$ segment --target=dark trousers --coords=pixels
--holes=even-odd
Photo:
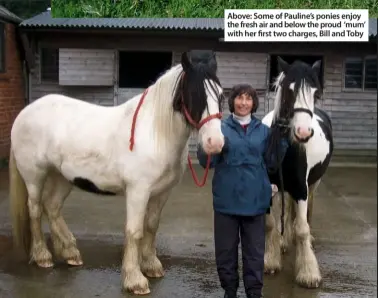
[[[216,262],[218,274],[222,288],[226,291],[236,291],[239,286],[238,261],[238,246],[241,239],[244,286],[246,293],[254,294],[257,298],[262,296],[264,268],[265,236],[265,214],[254,216],[240,216],[230,215],[214,212],[214,233]]]

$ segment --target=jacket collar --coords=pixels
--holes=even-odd
[[[244,134],[244,131],[241,125],[238,121],[233,118],[232,114],[231,114],[225,119],[225,123],[234,129],[240,132],[243,132]],[[247,128],[247,133],[248,133],[258,126],[260,124],[260,120],[253,115],[252,114],[251,121]]]

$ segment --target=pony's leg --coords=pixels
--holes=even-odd
[[[312,288],[318,287],[321,281],[321,277],[318,263],[311,244],[312,238],[309,225],[307,221],[308,201],[306,200],[299,200],[297,203],[297,209],[295,222],[294,227],[295,232],[296,252],[296,263],[295,261],[296,279],[297,283],[305,287]]]
[[[144,228],[144,235],[141,244],[142,257],[141,268],[142,272],[147,276],[156,278],[164,276],[164,270],[162,265],[156,254],[156,235],[158,228],[161,214],[162,210],[171,192],[170,190],[162,193],[156,196],[151,197],[148,204],[147,208],[147,212],[145,217]]]
[[[147,189],[146,185],[134,186],[136,185],[129,185],[126,190],[126,224],[125,229],[126,241],[122,267],[123,289],[130,291],[137,295],[142,295],[149,294],[150,292],[148,279],[143,275],[140,269],[140,257],[139,252],[141,239],[143,238],[144,219],[148,202],[149,200],[150,194]]]
[[[279,213],[279,209],[277,204],[281,204],[278,199],[281,195],[278,193],[272,199],[272,204],[270,214],[266,214],[266,222],[265,227],[266,231],[265,242],[264,267],[264,272],[269,274],[273,274],[281,270],[282,266],[280,244],[281,236],[278,230],[277,225],[277,213]]]
[[[293,228],[294,216],[294,212],[293,208],[295,207],[293,198],[289,195],[285,195],[285,203],[284,224],[284,233],[282,238],[281,247],[282,252],[285,253],[288,251],[291,246],[293,242]]]
[[[51,235],[54,247],[55,253],[66,261],[70,265],[74,265],[78,266],[83,264],[80,253],[77,248],[75,238],[69,229],[62,215],[61,210],[65,200],[71,191],[73,186],[70,182],[63,177],[60,173],[55,172],[46,181],[43,197],[43,203],[44,209],[49,221],[51,230]]]
[[[315,192],[317,189],[319,185],[321,180],[319,179],[318,181],[313,184],[314,185],[309,186],[308,205],[307,220],[311,228],[312,216],[314,200],[314,196]]]
[[[30,257],[30,262],[35,262],[39,267],[48,268],[53,266],[52,255],[48,249],[42,230],[41,222],[42,220],[42,207],[41,200],[44,183],[47,176],[46,172],[35,167],[33,172],[24,172],[25,182],[26,187],[28,192],[28,205],[30,217],[31,246]]]

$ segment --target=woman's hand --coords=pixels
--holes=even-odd
[[[272,190],[272,197],[276,195],[275,194],[278,192],[278,188],[277,185],[273,184],[271,184]]]

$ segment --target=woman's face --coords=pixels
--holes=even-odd
[[[234,108],[235,112],[234,113],[238,116],[246,116],[251,113],[253,106],[253,101],[250,95],[246,94],[240,94],[242,95],[237,96],[234,101]]]

